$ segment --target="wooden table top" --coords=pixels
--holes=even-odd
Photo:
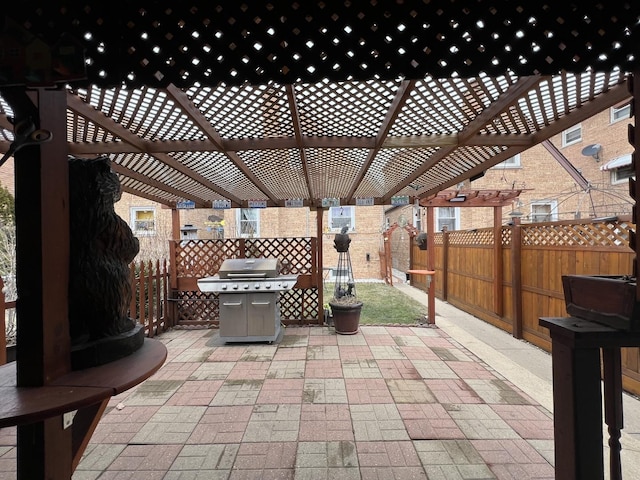
[[[15,425],[32,423],[101,402],[105,399],[123,392],[142,382],[158,370],[166,360],[167,352],[165,345],[160,341],[146,338],[142,347],[131,355],[103,365],[69,373],[57,379],[49,385],[38,387],[16,387],[16,363],[14,362],[0,366],[0,428]]]

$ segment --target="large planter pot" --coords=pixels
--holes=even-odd
[[[359,327],[359,322],[362,305],[363,305],[361,301],[353,304],[347,304],[329,303],[332,311],[334,329],[337,334],[349,335],[358,333]]]

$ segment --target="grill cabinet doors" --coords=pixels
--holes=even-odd
[[[229,341],[275,341],[280,331],[280,315],[278,305],[278,292],[261,293],[219,293],[220,307],[220,338]]]

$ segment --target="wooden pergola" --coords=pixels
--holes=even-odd
[[[148,348],[140,370],[114,377],[115,367],[97,377],[70,371],[68,324],[69,197],[68,156],[108,155],[125,191],[173,207],[185,200],[207,208],[247,207],[252,200],[265,201],[268,206],[286,207],[291,200],[320,211],[327,198],[344,204],[388,204],[398,196],[445,202],[439,193],[611,106],[631,100],[634,112],[640,111],[640,93],[630,87],[632,75],[638,75],[639,7],[635,2],[422,2],[300,2],[274,3],[223,1],[155,2],[116,0],[96,5],[81,1],[57,2],[38,0],[10,3],[2,10],[2,40],[13,54],[0,56],[0,152],[13,154],[15,161],[18,303],[18,347],[15,379],[6,373],[1,393],[3,425],[18,424],[18,479],[70,478],[110,395],[141,381],[163,362],[162,349]],[[17,126],[28,121],[47,135],[26,141]],[[637,125],[629,137],[634,146],[640,136]],[[65,414],[79,410],[72,422]]]

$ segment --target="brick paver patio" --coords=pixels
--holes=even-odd
[[[168,346],[168,361],[155,375],[142,384],[112,399],[75,473],[74,480],[115,479],[294,479],[392,479],[466,480],[475,479],[553,479],[553,415],[436,327],[363,326],[357,335],[337,336],[330,327],[286,327],[282,340],[273,344],[221,344],[215,330],[173,330],[156,337]],[[0,479],[15,479],[15,428],[0,429]]]

